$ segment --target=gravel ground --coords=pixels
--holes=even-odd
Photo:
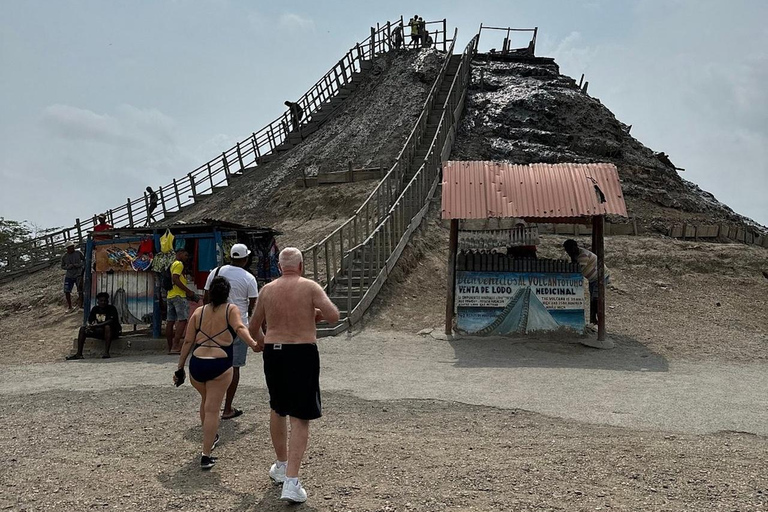
[[[565,421],[531,413],[427,400],[365,401],[340,392],[324,394],[325,417],[314,423],[302,476],[310,497],[306,505],[291,508],[278,501],[279,488],[270,483],[266,472],[273,458],[268,437],[266,394],[262,389],[242,388],[238,403],[248,412],[239,419],[223,423],[218,465],[209,473],[199,471],[200,429],[196,420],[197,394],[187,385],[178,391],[169,385],[89,392],[53,391],[27,396],[6,396],[0,406],[0,448],[6,457],[0,478],[0,509],[19,510],[313,510],[321,511],[570,510],[763,510],[768,504],[768,442],[762,437],[730,431],[701,436],[639,431]]]

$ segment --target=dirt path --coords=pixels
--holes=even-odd
[[[515,341],[504,338],[461,339],[450,342],[386,331],[366,330],[353,335],[321,340],[323,390],[344,392],[368,400],[431,399],[511,409],[520,408],[548,415],[590,423],[689,433],[707,433],[730,429],[768,436],[768,366],[764,364],[723,364],[683,362],[670,362],[637,343],[619,338],[616,349],[604,351],[587,348],[574,341],[555,341],[544,338]],[[58,390],[91,391],[123,388],[138,385],[167,386],[175,359],[162,355],[116,358],[107,362],[97,359],[81,361],[4,367],[0,381],[0,393],[14,395]],[[260,357],[252,355],[240,381],[243,385],[264,389]]]
[[[760,510],[768,504],[768,428],[768,382],[764,364],[749,365],[669,362],[635,343],[620,340],[615,351],[598,351],[576,344],[537,339],[519,342],[502,339],[445,341],[384,331],[369,330],[321,341],[324,418],[315,422],[302,476],[311,500],[296,510],[337,511],[598,510]],[[208,474],[198,468],[200,432],[196,415],[199,399],[189,385],[175,390],[169,382],[175,360],[165,355],[123,356],[112,359],[2,366],[0,374],[0,447],[6,458],[0,478],[0,510],[286,510],[265,473],[272,459],[267,422],[268,408],[259,356],[249,358],[236,402],[246,415],[221,425],[220,464]]]

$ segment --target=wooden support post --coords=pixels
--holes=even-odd
[[[212,169],[209,161],[206,165],[207,166],[208,176],[210,183],[211,191],[213,191],[214,185]]]
[[[338,65],[339,65],[343,79],[343,83],[346,84],[348,81],[347,73],[346,72],[346,68],[344,64],[344,59],[343,59],[341,60],[340,60]],[[348,51],[347,56],[351,55]]]
[[[257,143],[256,142],[256,134],[252,132],[252,139],[251,139],[255,157],[255,163],[258,165],[259,162],[261,157],[260,154]]]
[[[443,51],[447,53],[447,21],[444,17],[443,22]]]
[[[372,60],[376,52],[375,51],[376,31],[374,27],[371,27],[370,32],[371,30],[370,43],[370,56]]]
[[[109,211],[108,209],[107,215],[109,220],[109,224],[114,227],[115,225],[113,214],[113,210],[111,208]]]
[[[225,172],[225,176],[227,180],[227,184],[228,184],[230,176],[230,171],[228,162],[226,156],[226,155],[223,151],[222,156],[223,167]]]
[[[127,198],[127,204],[126,204],[128,219],[128,227],[133,227],[133,216],[132,211],[131,202],[130,198]]]
[[[270,148],[270,151],[274,151],[276,144],[273,127],[272,125],[269,125],[268,136],[268,140]]]
[[[329,294],[330,293],[331,281],[331,265],[329,257],[328,242],[327,240],[324,244],[324,252],[326,271],[326,288]]]
[[[456,255],[458,243],[458,219],[451,219],[449,239],[449,246],[448,263],[446,312],[445,321],[445,335],[452,335],[453,316],[455,297]]]
[[[319,282],[318,267],[318,252],[317,245],[315,245],[312,250],[313,264],[313,279],[317,282]]]
[[[606,333],[605,324],[605,279],[604,246],[604,234],[605,216],[595,216],[593,219],[593,233],[596,231],[597,235],[595,238],[596,243],[597,269],[597,284],[598,306],[597,310],[598,322],[598,341],[604,341]]]
[[[240,142],[238,142],[236,146],[236,149],[241,172],[243,171],[244,167],[241,150],[240,146]]]
[[[180,211],[181,208],[181,204],[179,191],[178,186],[176,179],[173,179],[173,185],[177,203],[177,206]]]
[[[78,243],[81,243],[83,239],[82,234],[81,223],[79,218],[76,218],[75,225],[78,237]]]

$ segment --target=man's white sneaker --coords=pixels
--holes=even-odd
[[[275,462],[271,467],[269,471],[269,475],[272,480],[276,483],[281,483],[285,482],[286,465],[279,465]]]
[[[286,480],[283,484],[280,500],[296,503],[304,503],[307,499],[307,494],[300,482],[295,483],[295,484],[290,481]]]

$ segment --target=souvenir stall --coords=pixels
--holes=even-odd
[[[605,338],[604,234],[605,215],[628,216],[616,167],[612,164],[540,164],[518,165],[501,162],[479,161],[449,161],[444,164],[442,188],[442,218],[450,222],[445,333],[450,335],[454,331],[477,335],[498,335],[562,329],[583,330],[585,301],[583,277],[577,264],[572,264],[563,252],[563,260],[538,259],[536,248],[539,238],[535,223],[592,225],[592,250],[598,258],[598,341]]]
[[[86,245],[86,270],[84,278],[85,303],[84,320],[96,300],[96,294],[103,291],[110,293],[110,301],[118,310],[122,324],[151,326],[153,337],[160,337],[162,321],[165,317],[165,298],[167,291],[162,288],[160,276],[176,258],[176,251],[183,248],[190,254],[185,267],[188,287],[202,296],[208,274],[219,265],[228,264],[230,248],[236,243],[245,243],[253,253],[246,269],[252,272],[262,286],[279,275],[277,265],[279,251],[274,237],[282,233],[270,228],[249,227],[222,221],[206,220],[196,224],[178,224],[163,228],[124,228],[98,232],[98,239],[89,234]],[[190,301],[191,311],[202,303]]]

